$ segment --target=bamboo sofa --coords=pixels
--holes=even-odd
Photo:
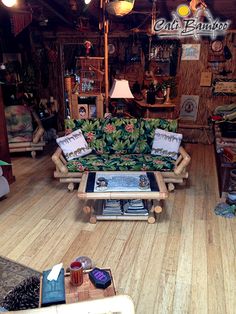
[[[39,118],[35,111],[31,110],[27,107],[23,105],[15,105],[13,106],[7,106],[5,109],[5,113],[6,119],[9,148],[10,153],[19,152],[25,152],[30,151],[33,158],[36,156],[36,152],[44,149],[45,143],[43,140],[43,135],[45,131]]]
[[[188,177],[187,167],[191,159],[189,155],[182,146],[179,147],[177,160],[167,157],[151,155],[152,145],[156,128],[172,132],[177,132],[177,120],[159,119],[146,119],[142,118],[132,119],[116,118],[102,119],[98,119],[75,120],[69,119],[65,120],[65,124],[66,134],[73,132],[80,129],[93,153],[68,161],[67,160],[60,147],[58,147],[52,156],[52,160],[55,165],[54,177],[59,179],[60,182],[67,183],[69,191],[73,191],[75,183],[80,183],[81,178],[84,171],[161,171],[165,182],[167,183],[169,191],[174,190],[176,183],[182,184]]]

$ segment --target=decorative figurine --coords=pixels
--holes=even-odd
[[[90,41],[86,40],[84,43],[85,50],[86,56],[89,56],[91,52],[92,47],[92,43]]]
[[[97,189],[103,191],[101,190],[106,190],[108,186],[108,180],[103,177],[99,177],[96,182],[97,188]]]
[[[140,175],[139,178],[139,188],[144,189],[148,189],[150,187],[150,183],[148,177],[145,175]]]

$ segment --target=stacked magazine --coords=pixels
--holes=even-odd
[[[139,199],[137,200],[123,200],[125,201],[119,200],[105,200],[103,206],[103,215],[148,215],[148,211],[143,200]]]
[[[120,200],[105,200],[103,207],[103,215],[121,215],[122,213],[122,205]]]
[[[126,215],[148,215],[148,211],[146,207],[145,206],[144,201],[140,199],[130,200],[124,201],[123,208],[123,214]]]

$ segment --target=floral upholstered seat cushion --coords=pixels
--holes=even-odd
[[[136,152],[136,147],[138,144],[140,134],[139,133],[139,123],[138,119],[111,118],[104,121],[103,127],[104,147],[105,152],[112,154],[116,153],[119,154],[127,154]]]
[[[102,125],[103,127],[103,119],[77,119],[79,120],[66,119],[65,122],[65,129],[67,134],[72,132],[80,128],[89,147],[90,148],[98,154],[102,154],[104,151],[104,143]]]
[[[172,171],[174,167],[174,163],[172,159],[166,157],[156,156],[137,154],[126,154],[122,155],[118,154],[104,154],[99,156],[95,154],[91,154],[80,158],[78,158],[68,162],[67,167],[70,172],[96,171],[158,171]]]
[[[102,171],[106,168],[106,164],[108,159],[108,155],[102,154],[104,155],[98,155],[94,153],[90,154],[81,158],[77,158],[72,160],[67,163],[67,167],[70,173],[71,172],[75,172],[94,171]]]
[[[18,142],[25,142],[32,141],[33,133],[33,129],[32,118],[30,110],[25,106],[21,105],[17,105],[13,106],[9,106],[5,108],[5,114],[7,127],[8,139],[9,143]]]
[[[151,154],[155,133],[155,129],[157,129],[157,128],[171,132],[176,132],[178,124],[177,125],[177,120],[159,119],[148,119],[142,118],[144,119],[140,119],[140,132],[137,150],[138,153],[149,154]]]

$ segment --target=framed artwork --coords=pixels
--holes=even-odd
[[[212,72],[203,72],[201,73],[200,86],[205,87],[210,87],[212,83]]]
[[[215,79],[213,83],[213,95],[232,95],[230,96],[236,95],[236,79]]]
[[[187,120],[196,121],[197,117],[199,100],[199,96],[197,95],[182,95],[181,100],[180,115],[180,119]]]
[[[183,44],[182,47],[182,55],[181,60],[187,60],[185,61],[192,60],[199,60],[200,55],[200,51],[201,45],[199,44]]]
[[[97,113],[96,106],[95,104],[90,104],[89,107],[89,118],[96,118],[97,117]]]
[[[81,119],[88,119],[89,115],[88,110],[88,105],[86,104],[79,104],[78,107],[78,118]]]

